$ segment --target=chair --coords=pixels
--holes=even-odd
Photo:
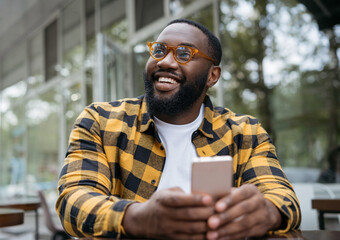
[[[298,198],[300,203],[302,221],[301,222],[301,227],[300,225],[301,230],[314,230],[318,229],[318,220],[317,211],[312,209],[311,202],[311,198],[312,200],[315,196],[314,189],[314,185],[313,184],[305,183],[292,183],[293,187]]]
[[[55,240],[59,240],[70,239],[70,237],[69,237],[61,226],[57,226],[54,221],[45,197],[43,192],[40,190],[38,190],[38,195],[40,199],[42,208],[44,213],[45,218],[46,226],[52,233],[53,234],[52,239]]]

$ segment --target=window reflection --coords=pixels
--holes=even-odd
[[[28,76],[27,80],[28,86],[31,90],[31,88],[35,88],[39,86],[44,82],[43,73],[43,47],[42,49],[43,43],[43,36],[42,31],[35,36],[31,39],[29,40],[28,45],[28,56],[30,60],[28,63]]]
[[[74,123],[76,119],[80,113],[82,111],[83,107],[81,103],[81,93],[80,95],[81,88],[81,83],[77,83],[72,86],[68,88],[63,91],[64,96],[66,105],[65,111],[66,125],[66,133],[67,139],[72,129]],[[66,149],[67,145],[66,143],[65,145],[65,149]]]
[[[65,7],[63,14],[63,47],[63,65],[60,71],[61,76],[68,77],[72,72],[80,70],[82,65],[83,57],[83,50],[81,46],[81,42],[80,19],[81,15],[80,8],[80,1],[74,1]]]
[[[45,67],[45,79],[48,80],[52,79],[53,77],[57,76],[57,69],[56,69],[58,61],[57,54],[58,45],[57,28],[57,20],[56,20],[51,23],[51,24],[47,26],[44,32],[44,43],[45,49],[44,48],[45,57],[44,55]]]
[[[144,89],[143,72],[145,68],[146,63],[150,55],[149,54],[149,50],[146,44],[147,44],[148,41],[153,41],[157,38],[158,34],[157,33],[150,37],[150,38],[136,44],[133,48],[133,67],[134,91],[134,95],[137,96],[144,94]]]
[[[163,2],[165,1],[153,0],[137,0],[139,1],[135,1],[135,20],[136,30],[138,30],[164,16],[164,7]]]
[[[60,97],[57,89],[53,89],[42,94],[32,98],[27,103],[27,149],[29,149],[27,156],[27,175],[32,181],[40,182],[57,181],[59,167],[58,160],[58,151],[60,132],[59,126],[60,120]]]
[[[170,11],[170,13],[173,15],[177,15],[183,11],[185,7],[192,3],[194,1],[192,0],[171,0],[170,3],[170,7],[169,5]]]
[[[1,125],[0,134],[1,138],[0,165],[1,166],[0,171],[2,177],[0,179],[0,185],[15,184],[23,184],[25,179],[25,161],[26,155],[24,141],[25,143],[25,127],[24,123],[25,119],[25,107],[22,103],[22,99],[27,90],[27,85],[25,81],[21,81],[2,91],[1,96],[0,112],[1,118]]]

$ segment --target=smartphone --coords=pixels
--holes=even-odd
[[[229,193],[232,187],[233,171],[232,157],[228,155],[224,156],[202,157],[194,158],[192,163],[191,180],[191,193],[207,193],[211,195],[215,198],[221,197]]]

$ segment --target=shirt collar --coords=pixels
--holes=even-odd
[[[204,118],[199,128],[199,129],[205,136],[209,138],[213,138],[213,133],[212,135],[213,129],[212,124],[213,122],[214,108],[212,103],[208,95],[207,94],[204,100],[205,109],[204,114]]]
[[[140,131],[143,132],[147,131],[148,130],[150,126],[154,128],[154,122],[150,114],[148,113],[147,108],[146,100],[144,96],[140,97],[142,98],[141,115],[141,120],[140,118],[141,124]]]

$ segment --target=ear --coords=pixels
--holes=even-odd
[[[208,79],[206,85],[209,88],[213,87],[217,82],[219,78],[221,73],[221,69],[220,66],[216,66],[215,65],[211,66],[211,67],[209,71]]]

